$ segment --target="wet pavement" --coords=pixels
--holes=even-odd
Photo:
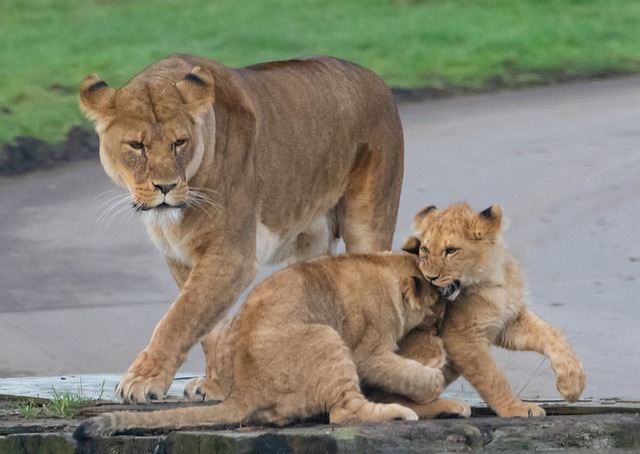
[[[511,224],[505,237],[525,270],[531,309],[564,331],[586,366],[588,382],[584,397],[640,397],[640,331],[637,326],[640,279],[640,237],[635,233],[640,211],[640,78],[626,78],[400,105],[405,132],[407,165],[395,243],[398,247],[407,235],[414,212],[428,203],[443,207],[464,199],[480,210],[499,202]],[[139,350],[145,346],[154,327],[178,292],[160,253],[153,248],[137,215],[127,208],[113,207],[119,196],[96,160],[0,181],[0,377],[124,372]],[[526,397],[558,397],[549,363],[538,355],[495,351],[499,362],[507,371],[514,389]],[[205,364],[199,347],[195,347],[181,372],[201,373]],[[469,390],[469,385],[461,381],[452,384],[454,390]],[[271,270],[263,270],[257,278],[262,280]]]

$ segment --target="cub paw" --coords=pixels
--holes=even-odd
[[[422,376],[419,388],[405,395],[415,402],[420,403],[428,402],[432,400],[443,392],[445,388],[445,377],[440,369],[424,366],[425,371]]]
[[[146,352],[141,352],[127,372],[116,386],[115,395],[116,400],[125,403],[146,403],[152,400],[160,399],[165,397],[173,378],[173,373],[168,370],[159,362]]]
[[[500,411],[496,411],[500,417],[538,417],[545,416],[546,414],[545,410],[541,407],[536,404],[527,402],[521,402],[508,408]]]
[[[556,373],[556,386],[561,395],[569,402],[574,402],[578,400],[586,385],[586,375],[582,363],[576,359],[563,362],[555,366],[554,369]]]
[[[209,378],[195,378],[187,383],[183,393],[186,398],[192,401],[219,401],[224,399],[223,394],[216,380]]]
[[[396,420],[401,420],[416,421],[419,419],[417,414],[409,408],[398,404],[379,404],[384,405],[384,409],[381,413],[384,419],[381,420],[385,421]]]
[[[468,418],[471,414],[471,409],[469,405],[463,402],[440,398],[437,398],[428,403],[418,404],[410,403],[406,405],[416,412],[420,419],[462,418]]]

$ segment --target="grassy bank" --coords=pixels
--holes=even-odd
[[[213,57],[230,66],[305,55],[330,54],[360,63],[381,74],[390,85],[398,87],[444,86],[450,83],[479,88],[497,77],[508,86],[539,80],[552,72],[581,73],[609,68],[640,71],[640,3],[636,0],[254,0],[159,0],[3,0],[0,4],[0,146],[20,135],[34,136],[50,141],[59,141],[70,126],[84,122],[77,108],[77,84],[86,73],[97,72],[113,86],[118,86],[149,63],[175,51]]]

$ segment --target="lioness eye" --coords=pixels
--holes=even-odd
[[[175,141],[174,144],[175,147],[179,147],[187,143],[187,139],[179,139]]]
[[[129,141],[129,146],[130,146],[134,149],[139,150],[144,148],[144,146],[142,142],[136,141],[131,141],[130,143]]]
[[[429,253],[429,249],[425,246],[421,246],[420,251],[425,254],[428,254]]]
[[[445,253],[448,255],[452,255],[455,254],[458,250],[458,248],[452,247],[448,247],[445,249]]]

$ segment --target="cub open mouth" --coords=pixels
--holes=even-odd
[[[460,292],[460,280],[455,280],[450,284],[443,287],[436,287],[443,297],[447,298],[448,300],[452,301],[456,299]]]

